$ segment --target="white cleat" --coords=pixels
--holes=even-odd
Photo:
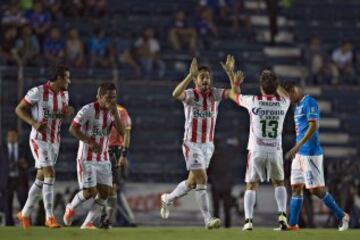
[[[345,215],[342,219],[342,223],[338,230],[340,231],[344,231],[348,230],[349,226],[350,217],[346,212]]]
[[[221,220],[218,218],[213,217],[209,219],[206,225],[206,228],[210,230],[213,229],[217,229],[221,227]]]
[[[286,214],[285,213],[281,213],[278,218],[279,226],[280,227],[276,228],[272,229],[275,231],[286,231],[288,230],[288,226]]]
[[[168,219],[168,218],[170,214],[170,209],[171,203],[166,200],[167,194],[165,193],[161,195],[161,204],[160,215],[162,219]]]
[[[245,222],[244,227],[243,225],[242,231],[252,231],[253,229],[253,224],[251,219],[247,219]]]

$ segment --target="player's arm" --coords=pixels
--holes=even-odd
[[[176,100],[184,101],[186,97],[185,92],[186,89],[194,78],[196,78],[196,77],[198,73],[198,67],[197,60],[196,58],[192,58],[194,59],[192,60],[189,72],[183,81],[177,85],[172,94],[173,98],[178,99]]]
[[[314,120],[315,121],[310,121],[308,122],[308,126],[309,126],[303,138],[287,153],[286,156],[287,159],[293,159],[301,147],[303,145],[310,139],[316,131],[318,127],[318,121]]]
[[[235,103],[239,104],[239,100],[238,102],[240,91],[241,93],[240,85],[243,83],[244,79],[244,75],[242,71],[238,71],[234,73],[234,77],[232,81],[232,87],[228,92],[228,98],[235,102]]]
[[[46,130],[46,122],[38,122],[32,118],[30,114],[29,115],[31,104],[32,103],[29,103],[25,100],[23,99],[17,106],[15,109],[15,112],[18,117],[25,122],[33,127],[38,131],[42,133]]]
[[[290,96],[286,90],[280,85],[278,85],[277,90],[277,94],[281,97],[285,98],[290,99]]]
[[[120,119],[120,117],[118,113],[116,102],[115,101],[111,104],[110,109],[111,113],[113,117],[114,122],[114,126],[118,133],[118,134],[123,135],[124,135],[125,131],[125,128],[123,124]]]
[[[89,136],[88,136],[81,131],[81,127],[85,124],[87,120],[86,118],[87,110],[88,108],[83,107],[78,113],[72,122],[69,128],[69,132],[72,136],[81,141],[89,145],[93,150],[93,151],[97,153],[97,152],[101,151],[101,145],[97,144],[95,140]]]
[[[224,70],[230,82],[231,89],[226,89],[224,93],[224,98],[229,99],[227,98],[233,99],[230,97],[234,97],[235,96],[230,96],[230,94],[240,94],[240,85],[238,85],[234,82],[235,76],[236,73],[234,72],[235,64],[235,58],[231,55],[227,55],[227,58],[225,63],[221,62],[220,63]]]

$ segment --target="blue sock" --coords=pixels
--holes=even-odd
[[[322,200],[325,204],[335,215],[337,219],[341,220],[345,215],[344,211],[339,207],[334,199],[331,194],[327,192],[325,196]]]
[[[296,196],[292,196],[290,203],[290,212],[289,225],[294,226],[297,224],[298,224],[300,214],[302,206],[303,198],[301,197]]]

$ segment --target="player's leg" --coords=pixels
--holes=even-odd
[[[30,227],[30,216],[33,209],[35,205],[41,196],[43,187],[44,177],[43,172],[40,165],[40,154],[41,154],[38,143],[34,140],[30,138],[30,143],[29,141],[31,151],[34,159],[35,159],[35,167],[37,170],[37,172],[35,180],[29,190],[27,199],[25,204],[23,208],[16,216],[20,223],[20,224],[23,228],[27,228]]]
[[[40,145],[40,149],[42,153],[40,155],[40,162],[43,172],[44,178],[44,182],[42,191],[44,206],[46,217],[45,226],[52,228],[57,228],[61,226],[58,224],[53,212],[54,204],[54,193],[55,173],[55,169],[54,167],[56,163],[59,151],[59,144],[41,143]]]
[[[101,215],[102,211],[106,206],[107,202],[107,200],[111,192],[113,182],[111,170],[111,165],[110,163],[106,164],[105,163],[101,164],[98,164],[94,165],[94,166],[96,170],[96,184],[97,182],[98,195],[95,197],[94,202],[84,222],[81,227],[83,229],[92,229],[96,228],[94,224],[95,220]]]
[[[289,230],[293,230],[294,231],[299,230],[298,224],[303,202],[303,194],[302,192],[305,182],[303,167],[302,158],[298,153],[292,161],[291,170],[291,178],[292,196],[290,202],[290,207],[289,226]]]
[[[108,198],[106,207],[102,210],[101,221],[100,219],[101,224],[100,228],[106,228],[104,229],[112,228],[112,221],[114,217],[114,212],[116,212],[117,204],[117,184],[115,183],[113,183],[113,185],[110,191],[109,197]]]
[[[342,222],[341,226],[339,228],[340,231],[344,231],[348,229],[349,221],[349,215],[345,213],[343,209],[339,207],[332,195],[326,191],[325,186],[324,174],[323,165],[323,155],[319,156],[309,156],[304,159],[304,166],[306,175],[305,176],[305,182],[306,188],[310,189],[310,192],[320,198],[323,202],[335,215],[338,220]]]
[[[245,220],[243,230],[253,230],[253,216],[254,208],[256,200],[256,189],[257,191],[259,181],[264,181],[266,178],[266,162],[267,154],[257,151],[249,151],[247,158],[247,165],[245,177],[246,186],[246,190],[244,196],[244,206]]]
[[[189,163],[189,168],[193,174],[196,182],[195,193],[196,199],[197,201],[204,219],[205,225],[207,229],[211,229],[220,228],[221,224],[221,220],[218,218],[212,216],[210,212],[209,198],[207,188],[208,178],[206,170],[209,166],[215,148],[213,143],[206,144],[202,144],[198,147],[193,148]]]
[[[44,177],[41,169],[37,169],[37,172],[35,180],[29,190],[27,199],[25,204],[22,210],[16,215],[18,220],[19,220],[20,224],[23,228],[27,228],[30,227],[30,216],[33,209],[37,202],[41,197],[42,190]]]
[[[89,212],[88,213],[86,218],[84,222],[81,227],[83,229],[96,229],[95,225],[94,224],[97,218],[100,217],[103,209],[106,208],[107,203],[107,199],[111,192],[111,185],[98,184],[97,187],[98,193],[95,198],[92,206]]]
[[[196,185],[195,179],[193,173],[189,172],[187,180],[185,180],[179,183],[172,192],[168,194],[166,193],[162,194],[161,197],[161,204],[160,214],[161,218],[166,219],[169,217],[170,211],[170,207],[174,200],[178,198],[180,198],[186,195],[193,189],[195,189]]]
[[[279,215],[278,220],[279,224],[279,228],[273,229],[276,230],[287,230],[287,217],[286,213],[287,199],[287,192],[284,183],[283,157],[282,152],[277,152],[279,153],[271,153],[267,154],[269,155],[268,161],[269,165],[267,168],[268,172],[268,178],[272,179],[272,183],[274,187],[274,193],[277,204]]]
[[[290,209],[289,224],[288,228],[292,231],[296,231],[300,229],[299,228],[298,225],[301,211],[303,202],[303,189],[304,185],[302,183],[296,182],[292,182],[291,189],[292,187],[292,196],[290,202]],[[293,176],[292,174],[292,178],[293,180]]]
[[[258,187],[258,182],[254,180],[248,180],[248,182],[246,184],[246,190],[244,196],[244,206],[245,220],[243,228],[243,230],[252,230],[253,228],[253,216],[254,208],[256,201],[256,191]]]
[[[175,199],[180,198],[184,196],[193,189],[195,189],[196,185],[195,179],[193,173],[189,172],[188,178],[177,185],[174,190],[170,193],[169,194],[165,193],[161,195],[161,203],[162,205],[160,210],[160,214],[161,218],[166,219],[169,217],[170,211],[170,207],[172,203]],[[193,148],[191,143],[184,143],[182,147],[183,152],[187,168],[187,170],[190,170],[190,163],[189,159],[191,155],[192,157],[193,152]]]
[[[77,174],[79,185],[80,190],[73,198],[71,202],[67,204],[65,213],[63,217],[64,225],[69,226],[72,224],[73,218],[75,215],[75,209],[80,205],[90,198],[94,198],[97,194],[96,181],[96,171],[92,164],[87,163],[79,160],[77,162]]]
[[[195,190],[195,194],[196,200],[197,201],[200,208],[201,213],[202,213],[205,225],[207,229],[219,228],[221,223],[220,219],[212,217],[210,211],[209,198],[207,190],[207,183],[208,179],[207,174],[205,169],[199,169],[195,170],[191,170],[194,176],[196,184]]]
[[[274,187],[274,191],[275,199],[277,203],[278,211],[279,215],[278,220],[280,227],[273,230],[283,230],[281,231],[287,230],[287,217],[286,213],[287,199],[287,193],[286,189],[284,185],[284,181],[282,180],[272,180],[273,185]]]
[[[54,189],[55,175],[55,171],[53,166],[47,166],[49,167],[44,167],[42,168],[44,176],[44,182],[42,192],[44,205],[46,220],[45,225],[49,227],[50,228],[55,228],[60,227],[56,220],[53,212],[54,204]]]

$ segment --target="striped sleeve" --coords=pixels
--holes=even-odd
[[[41,92],[39,88],[40,87],[35,87],[31,89],[27,92],[27,93],[23,99],[23,101],[25,101],[28,105],[32,105],[38,103],[36,102],[40,101],[41,97]]]

